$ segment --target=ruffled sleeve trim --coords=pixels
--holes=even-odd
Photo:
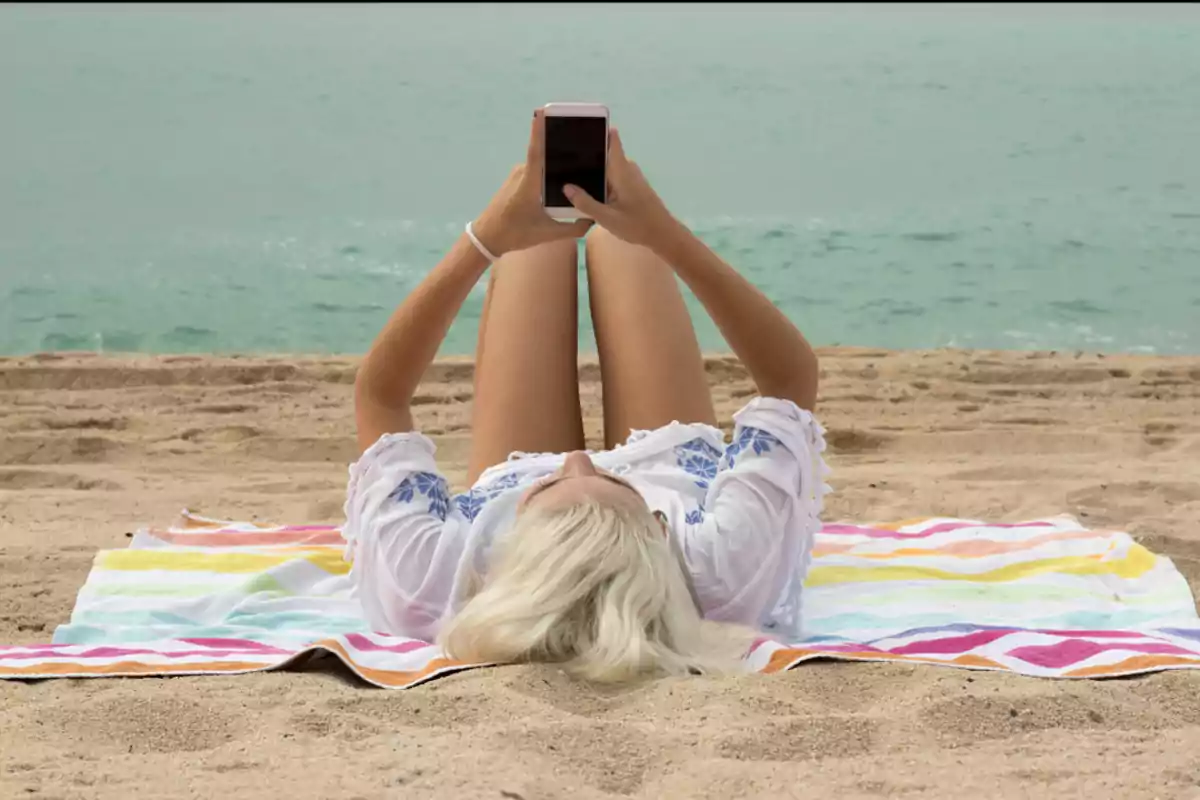
[[[385,433],[361,454],[358,460],[350,465],[344,512],[347,523],[342,527],[342,534],[347,543],[346,554],[347,559],[352,559],[357,533],[353,518],[352,508],[359,485],[373,467],[385,465],[389,462],[402,459],[411,463],[411,471],[436,471],[435,455],[437,445],[427,436],[417,431]]]

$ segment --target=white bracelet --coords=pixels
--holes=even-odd
[[[465,233],[479,253],[483,255],[491,264],[498,260],[481,242],[474,233],[471,221],[467,221],[465,228]]]

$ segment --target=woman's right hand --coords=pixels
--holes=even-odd
[[[663,202],[651,187],[638,166],[625,155],[618,132],[615,128],[610,130],[608,161],[608,195],[606,203],[601,203],[576,186],[570,185],[564,187],[564,193],[575,208],[586,214],[611,233],[629,243],[653,248],[668,234],[675,221]]]

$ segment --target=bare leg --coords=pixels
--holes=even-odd
[[[673,270],[648,249],[626,243],[599,227],[589,233],[586,243],[590,304],[600,363],[606,448],[624,441],[632,429],[652,429],[677,421],[716,424],[716,416],[696,335]]]
[[[472,484],[486,468],[506,460],[511,452],[567,452],[584,448],[578,381],[577,242],[573,238],[506,255],[492,266],[480,326],[476,355],[471,451],[467,478]]]

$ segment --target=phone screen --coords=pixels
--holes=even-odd
[[[573,184],[583,189],[591,196],[602,203],[606,201],[606,179],[605,172],[607,141],[607,119],[602,117],[546,116],[545,121],[545,163],[543,200],[545,207],[571,207],[563,192],[564,185]]]

